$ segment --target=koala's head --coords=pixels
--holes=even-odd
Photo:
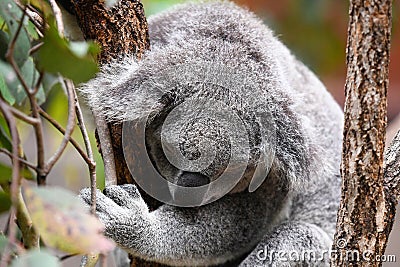
[[[240,192],[251,186],[253,191],[263,182],[295,190],[305,183],[309,178],[311,170],[311,164],[316,153],[310,141],[310,137],[302,125],[302,119],[292,111],[291,106],[296,97],[285,95],[287,85],[274,56],[256,51],[251,51],[245,46],[211,38],[202,40],[185,41],[181,46],[178,40],[174,45],[155,48],[144,56],[140,62],[130,59],[105,67],[98,77],[83,86],[82,90],[86,95],[91,108],[103,114],[110,121],[145,121],[145,151],[154,167],[162,177],[172,183],[186,187],[199,187],[221,179],[227,182],[210,190],[211,198],[219,198],[220,191],[233,193]],[[227,188],[220,188],[227,184]]]

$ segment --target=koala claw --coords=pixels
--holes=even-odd
[[[106,187],[103,193],[99,190],[97,190],[96,199],[96,212],[100,220],[106,225],[111,220],[117,221],[125,217],[129,217],[141,214],[148,213],[148,209],[137,188],[133,185],[126,185],[120,186],[114,185]],[[85,188],[80,191],[79,198],[87,205],[91,205],[91,193],[90,188]]]

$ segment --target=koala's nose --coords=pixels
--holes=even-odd
[[[179,178],[178,177],[177,185],[185,187],[198,187],[204,185],[209,184],[210,180],[207,176],[200,174],[202,173],[190,172],[183,172]]]
[[[194,191],[188,192],[176,187],[170,188],[171,197],[177,202],[180,203],[197,203],[193,206],[198,206],[204,202],[204,198],[207,191],[209,187],[202,188],[198,188]],[[177,179],[175,183],[180,186],[185,188],[192,187],[198,187],[203,186],[209,184],[210,180],[208,177],[199,173],[189,172],[183,172]]]

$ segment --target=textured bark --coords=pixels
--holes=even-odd
[[[104,64],[125,55],[134,55],[139,59],[150,46],[146,17],[144,13],[143,7],[139,0],[128,0],[120,1],[114,6],[110,8],[105,6],[104,1],[94,0],[72,0],[77,19],[85,38],[96,41],[102,49],[98,59],[99,63]],[[120,184],[135,183],[125,162],[122,144],[122,124],[118,123],[107,124],[110,132],[115,164],[117,183]],[[131,266],[164,266],[159,264],[148,262],[138,258],[132,257],[132,262]],[[141,190],[142,195],[151,210],[156,208],[160,203]]]
[[[102,50],[99,58],[99,62],[106,63],[113,59],[115,59],[122,55],[135,55],[140,58],[144,51],[148,49],[150,45],[146,18],[144,12],[143,7],[139,0],[132,0],[118,1],[118,4],[111,8],[105,6],[104,1],[94,0],[72,0],[74,5],[79,24],[84,35],[85,39],[89,39],[97,41],[101,46]]]
[[[331,266],[381,266],[375,257],[384,254],[388,238],[394,219],[396,199],[392,195],[392,188],[385,183],[383,162],[384,156],[386,121],[386,94],[388,86],[388,74],[390,39],[391,23],[391,0],[350,0],[350,18],[348,32],[347,55],[347,77],[345,89],[346,94],[344,135],[341,171],[342,179],[342,192],[340,208],[338,213],[337,228],[333,250],[337,252],[332,259]],[[353,252],[359,252],[359,258],[348,256]],[[364,259],[363,253],[368,253],[369,261]]]

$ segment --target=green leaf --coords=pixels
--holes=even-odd
[[[20,175],[24,178],[28,180],[36,180],[35,177],[36,179],[35,175],[31,169],[25,166],[21,171]]]
[[[25,28],[30,37],[34,40],[40,39],[39,38],[39,36],[35,26],[31,21],[28,21],[26,25],[25,24]]]
[[[22,103],[27,97],[26,93],[22,85],[16,75],[12,67],[6,62],[0,61],[0,73],[3,73],[4,80],[7,87],[9,91],[14,98],[17,105],[21,105]],[[36,84],[39,77],[39,73],[36,69],[32,57],[29,57],[22,66],[20,70],[23,77],[28,87],[33,88]],[[36,96],[39,105],[45,102],[45,95],[42,84],[41,85]]]
[[[111,251],[114,247],[113,243],[102,235],[103,226],[98,219],[88,213],[82,202],[72,193],[61,188],[52,187],[40,188],[25,188],[24,193],[25,202],[32,219],[34,226],[40,234],[43,241],[47,245],[72,254],[76,253],[81,254],[98,253]]]
[[[2,75],[0,75],[0,93],[3,98],[11,105],[14,105],[15,101],[15,99],[10,92],[10,91]]]
[[[2,163],[0,163],[0,184],[2,184],[10,182],[12,178],[12,167],[9,166]],[[28,180],[35,180],[35,176],[31,169],[25,167],[20,171],[20,175],[24,178]]]
[[[0,15],[5,21],[7,25],[10,32],[10,36],[9,40],[11,41],[17,32],[22,15],[23,14],[21,10],[15,3],[13,0],[0,0]],[[22,66],[24,62],[25,62],[29,55],[30,44],[30,40],[27,33],[24,29],[21,29],[18,36],[16,40],[14,52],[13,56],[18,66]],[[29,18],[25,18],[26,20]]]
[[[18,79],[10,64],[0,60],[0,72],[7,86],[10,90],[11,93],[11,88],[15,87],[15,83],[16,85],[18,83]]]
[[[1,116],[3,114],[0,114],[0,125],[0,129],[4,131],[3,134],[8,137],[8,140],[11,140],[11,136],[9,130],[8,125],[6,121],[3,116]]]
[[[61,264],[57,258],[44,250],[39,251],[37,250],[32,250],[27,253],[12,261],[11,266],[12,267],[61,267]]]
[[[74,82],[79,83],[84,82],[93,77],[98,70],[97,64],[95,63],[94,56],[100,51],[94,43],[84,43],[80,42],[74,43],[68,43],[65,39],[60,37],[54,25],[51,25],[45,35],[43,41],[44,43],[39,50],[38,64],[43,69],[51,73],[59,73],[63,76],[73,80]]]
[[[4,184],[9,182],[11,180],[12,174],[12,169],[11,167],[6,165],[2,163],[0,163],[0,184]]]
[[[11,200],[9,194],[8,194],[4,192],[0,191],[0,213],[7,211],[8,211],[11,206]]]
[[[6,131],[3,127],[4,126],[0,125],[0,147],[2,147],[10,151],[12,150],[12,146],[11,141]]]
[[[9,36],[5,31],[1,30],[0,31],[0,59],[5,61],[6,60],[5,57],[6,52],[7,52],[9,40]]]

